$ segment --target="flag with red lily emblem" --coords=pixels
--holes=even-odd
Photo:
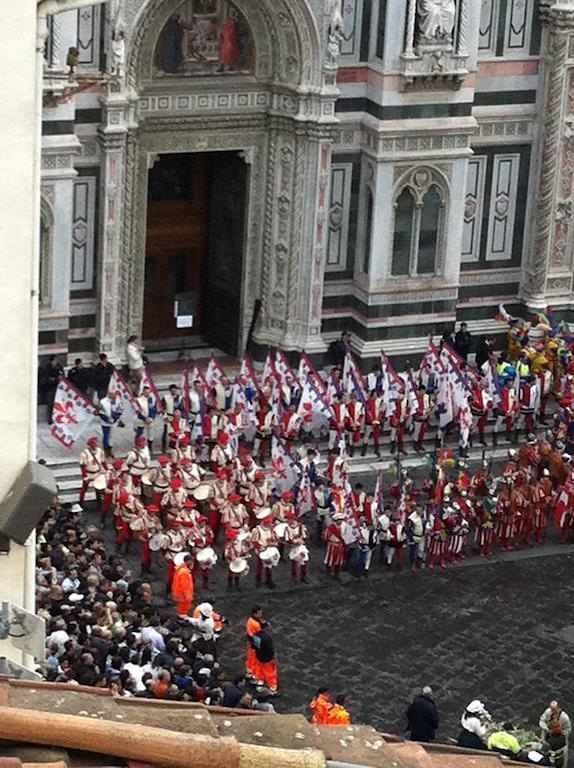
[[[301,474],[300,470],[291,456],[288,451],[285,442],[282,438],[272,435],[272,484],[274,492],[279,495],[287,491],[291,491],[299,480]]]
[[[89,425],[91,421],[97,414],[97,410],[93,403],[89,400],[64,377],[60,377],[55,397],[53,410],[51,435],[67,448],[71,448]]]

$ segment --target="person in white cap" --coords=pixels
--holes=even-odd
[[[487,727],[486,723],[491,719],[490,715],[481,701],[477,699],[470,702],[463,714],[461,718],[461,724],[462,728],[457,741],[458,746],[471,749],[482,750],[486,749],[486,741]]]
[[[213,607],[211,603],[203,602],[196,607],[191,618],[187,619],[193,628],[193,633],[191,638],[191,642],[195,649],[203,654],[210,653],[215,657],[215,623]]]

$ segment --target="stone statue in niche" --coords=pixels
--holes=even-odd
[[[158,71],[167,74],[210,75],[229,72],[253,72],[255,61],[255,49],[252,35],[244,16],[229,0],[185,0],[167,22],[160,36],[156,57],[156,64]]]
[[[417,0],[417,23],[419,35],[419,42],[427,43],[438,42],[452,42],[455,19],[456,9],[454,0]]]
[[[331,70],[336,70],[338,65],[337,64],[339,55],[342,36],[341,30],[337,29],[332,29],[329,34],[325,62],[325,68]]]
[[[123,30],[114,31],[111,44],[111,55],[110,76],[117,78],[122,78],[125,71],[125,38]]]

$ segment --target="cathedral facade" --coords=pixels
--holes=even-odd
[[[51,16],[45,55],[43,101],[40,306],[39,357],[91,358],[101,351],[120,361],[128,335],[137,334],[151,350],[202,342],[239,355],[248,340],[255,356],[269,345],[319,354],[346,329],[351,333],[352,347],[362,357],[418,355],[430,336],[464,320],[474,334],[493,332],[499,302],[518,315],[551,305],[568,320],[574,306],[572,279],[572,196],[574,192],[574,3],[570,0],[325,0],[111,0],[107,3]]]

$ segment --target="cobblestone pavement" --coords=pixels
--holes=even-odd
[[[354,720],[400,734],[404,727],[403,714],[412,695],[424,684],[431,684],[442,716],[440,741],[457,735],[460,714],[471,699],[480,697],[497,720],[512,718],[535,725],[543,708],[553,698],[559,698],[566,710],[574,710],[574,682],[569,667],[574,644],[574,623],[568,605],[573,591],[574,555],[559,555],[512,562],[501,562],[448,571],[391,576],[385,573],[339,585],[330,583],[308,590],[295,590],[279,595],[261,595],[261,602],[272,625],[278,657],[282,695],[276,705],[280,712],[303,712],[316,687],[328,684],[334,692],[346,692]],[[222,661],[242,656],[241,624],[252,600],[234,597],[216,602],[231,621],[221,647]]]
[[[574,647],[574,623],[569,604],[574,591],[574,547],[557,545],[553,530],[546,547],[499,555],[487,563],[474,556],[447,571],[388,572],[375,561],[369,578],[358,578],[344,572],[340,583],[326,578],[322,568],[322,550],[312,549],[309,585],[290,586],[288,563],[281,563],[276,573],[277,589],[255,588],[253,570],[244,581],[242,593],[226,593],[225,569],[220,562],[214,570],[210,593],[197,588],[197,600],[210,599],[229,621],[220,644],[220,660],[228,675],[241,670],[245,654],[244,623],[253,603],[260,602],[270,620],[279,664],[281,696],[275,701],[278,712],[306,712],[306,705],[319,685],[328,685],[334,693],[345,692],[354,720],[396,733],[404,731],[403,714],[412,695],[424,684],[432,685],[442,718],[439,740],[457,737],[459,716],[470,699],[482,698],[498,721],[509,718],[535,725],[541,710],[553,697],[574,713],[574,680],[568,667]],[[152,579],[159,606],[172,612],[172,602],[163,598],[165,570],[157,557]],[[138,572],[137,543],[128,559],[135,576]],[[109,547],[113,552],[112,533],[108,526],[104,533]],[[87,523],[96,518],[86,512]]]

